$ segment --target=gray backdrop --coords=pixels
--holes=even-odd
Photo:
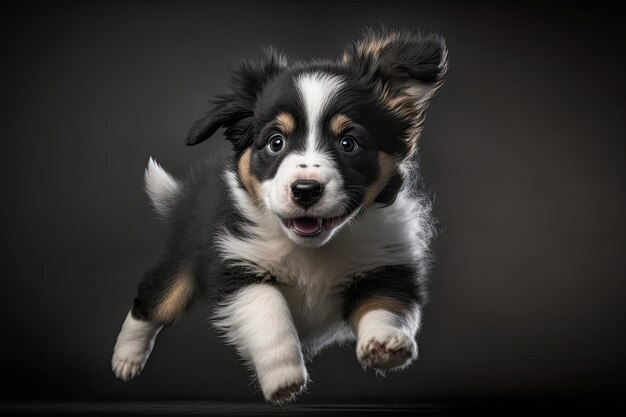
[[[262,401],[232,349],[224,345],[206,321],[206,308],[197,308],[183,321],[162,333],[145,372],[130,384],[115,380],[109,366],[113,344],[143,271],[155,262],[162,249],[163,228],[153,215],[142,190],[142,173],[151,155],[177,176],[212,151],[210,145],[188,148],[181,142],[188,127],[204,111],[207,99],[224,90],[228,64],[243,57],[259,57],[261,45],[274,44],[292,57],[338,56],[347,41],[357,36],[361,27],[384,25],[440,32],[451,48],[448,81],[431,104],[421,145],[422,173],[435,198],[435,211],[444,229],[434,245],[437,257],[420,345],[420,360],[407,371],[382,378],[359,368],[352,347],[327,349],[311,366],[312,385],[301,401],[414,401],[596,395],[623,392],[626,311],[624,305],[624,50],[617,12],[602,7],[513,3],[326,2],[227,2],[146,2],[3,6],[2,29],[0,169],[2,202],[0,206],[2,328],[0,370],[4,384],[0,399],[208,399]]]

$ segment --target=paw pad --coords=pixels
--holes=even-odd
[[[357,346],[357,356],[359,360],[364,367],[369,367],[387,369],[398,368],[406,366],[412,362],[417,356],[417,347],[415,341],[403,332],[396,329],[386,329],[377,334],[365,335],[361,337]]]

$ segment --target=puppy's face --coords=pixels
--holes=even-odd
[[[259,209],[278,219],[286,235],[294,242],[302,246],[317,247],[324,245],[346,224],[357,217],[360,211],[375,202],[390,203],[403,183],[397,167],[414,153],[428,100],[442,82],[446,67],[446,49],[439,37],[417,38],[405,33],[394,33],[379,35],[371,33],[362,41],[354,45],[339,62],[321,62],[289,66],[284,58],[272,52],[264,64],[248,64],[235,73],[232,95],[221,97],[211,113],[194,125],[187,144],[195,144],[211,135],[219,126],[226,126],[226,137],[233,143],[237,156],[237,172],[242,185],[254,200]]]
[[[393,174],[392,166],[397,162],[393,156],[402,151],[402,141],[393,141],[407,128],[406,124],[382,108],[366,86],[346,73],[318,68],[308,68],[304,70],[287,71],[269,83],[258,99],[255,111],[255,134],[250,147],[246,149],[240,162],[239,173],[244,178],[248,175],[257,181],[258,186],[247,187],[265,208],[280,219],[282,227],[291,240],[301,245],[317,247],[323,245],[364,207],[372,203]]]

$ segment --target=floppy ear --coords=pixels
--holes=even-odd
[[[273,49],[269,48],[265,50],[266,57],[262,62],[247,61],[242,63],[233,71],[229,81],[230,92],[218,96],[212,101],[213,107],[206,115],[193,124],[186,138],[185,142],[187,146],[195,145],[209,138],[221,127],[226,127],[226,138],[232,142],[235,149],[244,149],[252,139],[253,127],[252,120],[256,99],[268,81],[284,70],[287,66],[286,58]]]
[[[361,40],[348,46],[341,59],[341,63],[358,76],[363,78],[373,86],[376,96],[382,105],[410,126],[404,138],[407,146],[406,157],[413,155],[417,148],[417,142],[422,131],[425,112],[429,101],[444,81],[448,63],[446,46],[443,38],[437,35],[420,36],[404,31],[383,32],[379,33],[371,30],[366,32]]]

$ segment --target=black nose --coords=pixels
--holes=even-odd
[[[322,197],[323,185],[317,181],[313,180],[299,180],[292,183],[291,187],[292,191],[292,200],[296,203],[306,208],[312,205]]]

